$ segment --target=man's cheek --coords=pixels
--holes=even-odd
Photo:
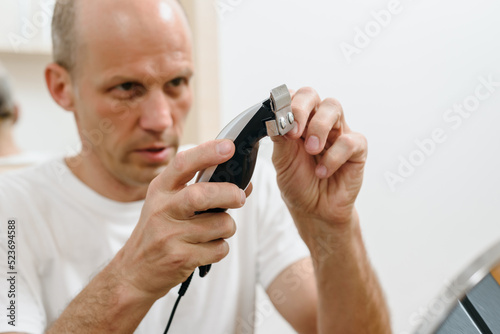
[[[100,130],[102,131],[105,136],[110,134],[114,132],[116,129],[116,127],[112,120],[108,118],[105,118],[100,121],[99,126]]]

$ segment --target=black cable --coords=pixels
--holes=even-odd
[[[192,279],[194,272],[193,272],[181,286],[178,293],[178,297],[171,312],[171,314],[167,325],[165,329],[164,334],[167,334],[171,324],[176,310],[181,298],[186,292]]]
[[[179,302],[182,296],[180,295],[179,295],[176,301],[172,311],[167,325],[165,329],[164,334],[167,334],[168,331],[172,322],[173,318],[174,315]]]
[[[194,272],[185,280],[187,281],[183,282],[180,288],[178,293],[179,295],[177,299],[171,312],[171,314],[167,325],[163,334],[167,334],[168,331],[172,322],[176,309],[179,303],[181,298],[186,292],[192,279]],[[207,265],[201,266],[199,268],[200,277],[203,277],[207,275],[210,270],[211,266],[211,264]],[[201,214],[207,212],[223,212],[227,210],[225,209],[221,209],[218,208],[214,209],[210,209],[206,211],[202,212],[195,212],[196,215]]]

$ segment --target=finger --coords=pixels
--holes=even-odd
[[[175,200],[170,203],[168,209],[173,218],[178,219],[184,219],[195,216],[195,212],[203,212],[208,210],[217,208],[230,209],[238,208],[242,207],[246,200],[246,193],[235,185],[227,182],[216,183],[214,182],[201,182],[189,186],[179,191]]]
[[[227,256],[230,250],[229,245],[226,241],[222,239],[218,239],[205,243],[197,244],[192,247],[196,247],[195,253],[197,254],[196,259],[196,267],[210,264],[219,262]]]
[[[363,135],[356,133],[349,133],[339,136],[335,142],[324,154],[316,168],[316,175],[320,178],[328,178],[332,175],[347,162],[358,163],[363,163],[366,161],[367,149],[367,143],[366,139]]]
[[[250,182],[245,190],[245,194],[247,198],[249,197],[253,190],[253,184]]]
[[[321,153],[325,148],[330,132],[334,129],[341,129],[341,121],[343,113],[340,103],[334,99],[328,98],[321,102],[315,113],[310,120],[307,126],[307,135],[305,143],[306,151],[310,154],[315,155]]]
[[[189,150],[177,153],[173,160],[168,164],[166,168],[159,176],[155,182],[159,182],[162,188],[169,190],[174,190],[182,187],[193,178],[198,171],[220,164],[230,159],[234,153],[234,143],[230,140],[216,140],[207,142]]]
[[[190,220],[185,222],[184,228],[188,231],[182,238],[185,242],[193,244],[204,243],[220,239],[227,239],[232,237],[236,232],[236,225],[232,217],[227,213],[203,213],[198,215]]]
[[[295,128],[289,132],[286,136],[291,139],[297,139],[301,137],[307,124],[310,114],[315,111],[317,107],[321,101],[319,96],[317,92],[312,88],[306,87],[298,90],[295,94],[291,104],[292,112],[293,112],[296,124]]]

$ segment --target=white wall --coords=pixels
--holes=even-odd
[[[354,45],[355,28],[363,29],[373,21],[371,13],[388,7],[389,0],[363,1],[217,0],[221,16],[220,20],[222,83],[222,123],[226,123],[245,108],[266,97],[270,89],[282,83],[294,88],[309,85],[315,87],[323,97],[333,96],[342,101],[350,128],[367,135],[370,151],[364,185],[358,201],[366,243],[374,266],[385,290],[391,309],[395,334],[408,330],[444,284],[479,253],[500,237],[500,186],[498,149],[500,142],[500,86],[460,124],[442,119],[446,112],[456,104],[471,102],[480,78],[491,76],[500,83],[500,43],[498,39],[500,3],[494,0],[463,1],[401,0],[399,13],[364,47],[348,61],[339,47],[345,42]],[[411,176],[406,177],[391,190],[385,176],[386,172],[398,173],[399,159],[419,158],[415,141],[429,139],[435,129],[442,129],[441,143],[416,167]],[[286,332],[276,329],[274,317],[260,327],[261,332]]]

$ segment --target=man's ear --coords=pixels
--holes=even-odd
[[[51,95],[57,104],[58,104],[64,109],[68,111],[74,111],[74,96],[73,87],[70,74],[66,69],[59,65],[55,63],[51,63],[46,67],[45,72],[45,78],[48,89]]]

